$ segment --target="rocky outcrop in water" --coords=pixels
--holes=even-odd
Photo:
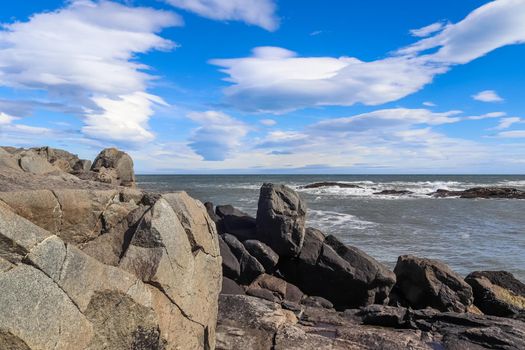
[[[525,199],[525,191],[519,190],[514,188],[496,187],[478,187],[460,191],[452,191],[448,190],[440,189],[433,193],[428,194],[431,196],[439,198],[448,197],[456,197],[470,199],[474,198],[495,199]]]
[[[337,182],[330,182],[326,181],[324,182],[318,182],[306,185],[301,187],[301,188],[306,189],[312,189],[329,187],[348,188],[361,188],[363,187],[353,184]]]

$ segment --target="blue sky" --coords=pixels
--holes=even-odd
[[[133,1],[53,0],[2,3],[0,38],[0,144],[22,146],[49,145],[70,150],[85,158],[93,158],[102,147],[116,146],[132,153],[139,173],[524,173],[525,167],[525,0],[451,1],[232,0],[137,0]]]

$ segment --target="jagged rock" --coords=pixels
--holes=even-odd
[[[431,307],[441,311],[446,311],[465,312],[473,300],[472,288],[457,274],[451,270],[448,266],[441,262],[436,260],[419,258],[408,255],[399,257],[394,271],[397,278],[397,282],[395,288],[395,293],[407,302],[408,305],[416,309]]]
[[[90,170],[96,173],[99,180],[123,186],[135,186],[135,178],[132,158],[127,154],[115,148],[106,148],[98,154]]]
[[[258,239],[262,241],[272,248],[280,257],[292,257],[297,255],[300,251],[302,247],[304,238],[304,230],[306,210],[306,206],[297,193],[291,189],[283,185],[277,185],[266,183],[261,187],[256,220]]]
[[[491,315],[506,317],[517,317],[525,320],[525,284],[514,278],[511,273],[504,271],[477,271],[468,275],[464,280],[472,287],[474,298],[474,303],[483,313]]]
[[[214,222],[216,224],[220,221],[220,217],[215,213],[213,203],[209,202],[205,202],[204,205],[206,209],[209,216]]]
[[[20,155],[19,162],[20,168],[26,172],[38,175],[47,174],[61,170],[59,168],[52,165],[45,159],[32,151],[25,151]]]
[[[229,247],[239,262],[240,266],[240,276],[238,281],[243,284],[248,284],[252,282],[257,277],[265,272],[263,265],[255,258],[251,256],[244,246],[235,236],[228,234],[224,234],[223,237],[224,241]]]
[[[217,234],[202,205],[185,195],[177,194],[170,197],[170,202],[160,197],[147,212],[152,218],[141,217],[141,229],[132,230],[128,243],[123,243],[122,266],[109,266],[79,250],[82,244],[65,241],[13,212],[10,206],[0,200],[0,304],[2,308],[0,315],[0,348],[5,349],[113,349],[213,349],[215,342],[215,325],[217,313],[217,297],[220,290],[221,277]],[[117,193],[107,208],[100,213],[103,229],[116,230],[135,210],[111,208],[114,204],[140,207],[145,205],[139,195],[127,192],[124,196]],[[28,217],[41,221],[38,215],[28,210]],[[96,203],[98,197],[95,193],[90,200]],[[35,193],[35,198],[40,198],[43,193]],[[124,203],[120,202],[123,197],[130,200]],[[156,249],[162,247],[161,256]]]
[[[91,161],[83,160],[79,159],[78,156],[64,150],[47,147],[41,147],[37,148],[33,148],[30,150],[44,158],[51,164],[59,169],[64,172],[71,173],[73,172],[75,168],[82,168],[84,163],[83,162],[89,162]]]
[[[215,211],[216,215],[220,217],[220,218],[224,218],[226,216],[239,216],[237,217],[249,216],[249,215],[242,211],[235,208],[231,205],[217,205]]]
[[[222,284],[221,294],[245,295],[245,290],[238,284],[233,280],[227,277],[223,277]]]
[[[222,237],[219,237],[219,242],[220,252],[222,259],[223,275],[234,280],[238,280],[240,276],[241,272],[241,267],[239,262],[236,257],[232,252],[230,248],[223,239]]]
[[[329,300],[339,309],[353,308],[386,301],[390,290],[395,282],[395,275],[386,267],[355,247],[346,246],[332,236],[326,238],[319,230],[307,228],[303,248],[298,257],[283,261],[280,265],[279,270],[287,281],[297,286],[308,295],[320,296]]]
[[[317,296],[306,296],[300,303],[306,306],[331,309],[334,307],[332,303],[328,300],[324,298]]]
[[[259,241],[255,240],[247,240],[243,242],[243,244],[249,253],[259,261],[264,267],[266,272],[273,272],[279,260],[279,256],[269,247],[265,244]]]
[[[295,286],[277,277],[266,274],[262,274],[247,287],[246,294],[256,296],[261,296],[265,299],[272,301],[284,301],[284,300],[296,303],[300,302],[304,294]]]

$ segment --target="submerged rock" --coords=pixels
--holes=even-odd
[[[319,182],[310,184],[301,187],[305,189],[310,189],[328,187],[350,188],[361,188],[363,187],[353,184],[337,182]]]
[[[496,187],[477,187],[461,191],[454,191],[439,189],[435,192],[428,195],[435,197],[454,197],[467,198],[471,199],[473,198],[496,199],[525,199],[525,191],[519,190],[514,188]]]
[[[281,257],[292,257],[297,255],[300,251],[303,245],[305,224],[306,205],[295,191],[283,185],[277,185],[266,183],[261,187],[256,220],[257,228],[257,238],[269,246]]]
[[[381,190],[383,191],[372,193],[375,195],[390,195],[394,196],[397,195],[397,196],[413,194],[413,192],[408,190],[396,190],[390,189],[388,190]]]

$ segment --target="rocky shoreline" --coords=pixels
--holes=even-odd
[[[506,271],[475,271],[464,278],[439,261],[408,255],[400,256],[393,272],[357,247],[345,245],[336,237],[306,226],[307,205],[295,191],[285,185],[265,184],[260,189],[257,216],[253,217],[229,205],[203,204],[184,193],[147,193],[136,188],[132,158],[117,149],[104,149],[92,163],[67,152],[46,147],[27,149],[0,147],[0,349],[232,349],[525,349],[525,285]],[[520,191],[501,188],[484,188],[451,193],[439,191],[434,196],[459,196],[463,198],[522,198]],[[320,188],[333,183],[320,183],[310,188]]]

